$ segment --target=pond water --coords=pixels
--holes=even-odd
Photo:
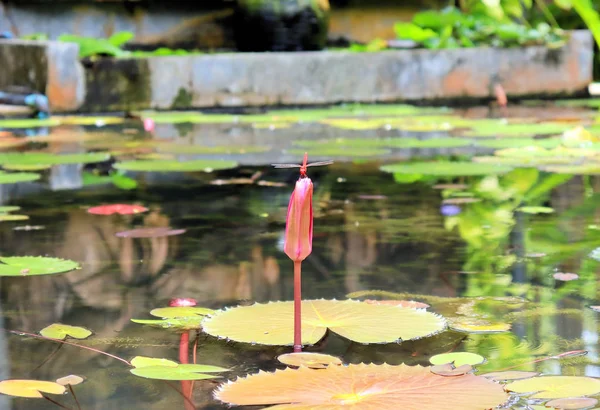
[[[0,135],[6,151],[60,153],[111,152],[112,160],[97,163],[56,165],[40,172],[38,181],[0,184],[0,206],[18,206],[28,220],[0,222],[0,256],[54,256],[80,262],[81,269],[53,275],[0,277],[0,328],[35,333],[54,322],[89,328],[94,335],[76,343],[128,359],[139,355],[177,360],[180,334],[131,322],[131,318],[150,319],[149,310],[168,305],[171,298],[188,297],[211,309],[293,298],[293,264],[282,251],[286,211],[298,169],[273,169],[269,163],[299,161],[305,149],[313,160],[334,159],[332,166],[308,168],[314,184],[314,252],[303,262],[303,299],[384,299],[425,301],[455,328],[430,337],[398,343],[365,346],[332,333],[307,351],[335,354],[348,363],[427,364],[432,355],[452,351],[476,352],[488,359],[478,369],[481,373],[521,365],[515,369],[559,375],[600,377],[597,312],[589,307],[598,305],[598,261],[591,256],[600,245],[600,171],[591,153],[598,151],[594,109],[522,105],[504,113],[480,107],[450,113],[443,110],[409,112],[316,116],[300,121],[289,113],[237,123],[221,116],[214,122],[155,116],[155,129],[145,133],[137,119],[111,124],[106,117],[81,126],[72,117],[50,128],[18,128]],[[188,409],[180,393],[181,384],[134,377],[124,363],[93,351],[0,331],[0,378],[53,380],[72,373],[86,378],[75,390],[82,409]],[[218,383],[261,370],[284,368],[275,358],[291,348],[243,344],[197,333],[196,362],[231,368],[222,378],[195,381],[192,400],[197,409],[228,409],[211,396]],[[214,172],[115,172],[110,165],[138,158],[187,159],[186,153],[196,158],[235,160],[240,166]],[[486,157],[512,146],[495,172],[475,168],[492,160],[434,176],[428,169],[382,172],[381,165],[419,161],[471,161],[473,156]],[[86,212],[89,207],[119,203],[144,205],[149,212],[131,215],[96,215]],[[0,409],[58,409],[46,400],[0,396]],[[143,227],[185,229],[182,234],[141,239],[117,237],[116,233]],[[529,363],[573,350],[586,350],[588,355]],[[27,157],[17,160],[0,155],[0,162],[18,164],[11,169],[26,170]],[[78,408],[70,396],[52,396],[68,408]],[[230,152],[199,152],[201,146],[230,147]],[[562,134],[580,125],[588,126],[589,133]],[[507,116],[510,130],[504,132],[505,122],[485,118]],[[577,279],[564,281],[558,273],[574,273]],[[399,139],[422,141],[406,147]],[[488,141],[508,141],[497,147]],[[513,408],[525,408],[524,398]],[[344,116],[345,122],[327,121]],[[479,117],[478,126],[467,122]],[[523,140],[537,137],[530,145]]]

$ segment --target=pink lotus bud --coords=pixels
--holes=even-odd
[[[191,307],[196,306],[197,303],[195,299],[191,298],[175,298],[170,300],[169,305],[171,307]]]
[[[143,121],[143,127],[146,132],[153,132],[155,128],[155,122],[153,119],[149,118],[145,118]]]
[[[303,260],[312,252],[313,222],[313,211],[312,204],[313,184],[310,178],[306,177],[301,177],[296,183],[295,188],[290,198],[286,221],[286,227],[284,247],[284,251],[294,262]]]

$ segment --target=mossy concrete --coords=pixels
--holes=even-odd
[[[77,45],[52,42],[30,42],[0,41],[0,54],[7,67],[0,75],[0,85],[30,85],[40,91],[46,90],[54,111],[106,112],[139,109],[176,109],[329,104],[343,102],[401,102],[452,100],[479,100],[494,97],[494,86],[499,83],[510,97],[574,95],[585,90],[592,80],[593,40],[588,31],[574,31],[565,47],[554,49],[538,46],[506,49],[482,48],[447,50],[406,50],[359,53],[336,51],[293,53],[232,53],[123,59],[101,58],[83,67],[76,57]]]

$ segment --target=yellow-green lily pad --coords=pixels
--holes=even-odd
[[[588,377],[574,376],[541,376],[509,383],[504,387],[507,391],[521,394],[524,393],[534,393],[528,398],[535,399],[553,399],[594,395],[600,393],[600,379]]]
[[[15,221],[29,220],[29,216],[25,215],[11,214],[4,214],[0,213],[0,222]]]
[[[63,394],[66,390],[64,386],[54,382],[35,380],[28,380],[13,379],[7,380],[0,381],[0,393],[3,394],[16,397],[33,398],[43,398],[42,393],[57,394]]]
[[[21,276],[40,275],[61,273],[70,271],[81,268],[77,262],[58,258],[45,257],[23,256],[25,257],[0,257],[0,276]]]
[[[550,207],[538,206],[524,206],[517,208],[517,211],[524,213],[531,214],[546,214],[553,213],[554,209]]]
[[[203,316],[213,314],[214,310],[206,308],[200,307],[166,307],[162,308],[157,308],[150,311],[151,315],[165,319],[172,318],[178,318],[191,317],[200,315]]]
[[[9,184],[35,181],[41,178],[40,174],[28,172],[19,172],[9,173],[0,171],[0,184]]]
[[[179,364],[176,362],[167,359],[161,358],[154,358],[142,356],[136,356],[131,360],[130,364],[136,368],[155,366],[177,367]]]
[[[452,364],[456,367],[464,365],[476,365],[484,363],[486,359],[482,356],[473,353],[467,352],[454,352],[450,353],[439,354],[432,356],[429,360],[431,364],[435,365]]]
[[[224,160],[195,160],[187,161],[165,160],[134,160],[115,163],[114,168],[125,171],[150,172],[211,172],[217,170],[231,169],[237,167],[237,162]]]
[[[158,320],[150,319],[131,319],[132,322],[139,324],[148,325],[154,327],[166,329],[179,330],[188,330],[199,329],[204,316],[197,315],[193,316],[184,317],[176,318],[170,318]]]
[[[230,370],[228,369],[216,366],[197,364],[180,364],[174,367],[169,365],[155,366],[148,366],[138,367],[130,370],[131,373],[137,376],[150,379],[167,380],[200,380],[220,377],[220,376],[204,373],[216,373]]]
[[[64,340],[67,336],[72,338],[79,339],[85,339],[93,333],[91,331],[83,327],[67,325],[59,323],[55,323],[46,327],[40,331],[40,334],[45,337],[56,339]]]
[[[418,174],[425,175],[446,176],[448,177],[457,176],[485,175],[506,173],[514,169],[510,166],[483,163],[465,162],[433,161],[429,162],[398,163],[398,164],[385,165],[380,168],[384,172],[404,174]]]

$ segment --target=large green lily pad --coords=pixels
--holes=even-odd
[[[431,364],[435,365],[452,364],[457,367],[467,364],[468,365],[477,365],[485,362],[485,358],[477,354],[472,353],[468,352],[454,352],[448,353],[440,354],[432,356],[429,360]]]
[[[26,256],[24,257],[0,257],[0,276],[19,276],[42,275],[68,272],[80,268],[78,263],[70,260],[47,257],[42,257]]]
[[[110,155],[106,153],[61,154],[41,153],[37,152],[33,153],[23,153],[12,152],[8,153],[0,153],[0,165],[17,165],[22,167],[27,166],[38,166],[42,163],[44,166],[53,165],[71,164],[84,163],[94,163],[107,161],[110,157]]]
[[[159,152],[163,153],[187,155],[214,154],[237,154],[258,153],[270,151],[270,147],[254,145],[252,146],[208,146],[185,144],[178,144],[172,143],[170,144],[159,144],[157,148]]]
[[[56,118],[48,118],[46,119],[4,119],[0,120],[0,128],[29,128],[50,127],[60,125],[60,120]]]
[[[93,333],[91,331],[83,327],[67,325],[59,323],[55,323],[46,327],[40,331],[40,334],[45,337],[64,340],[68,336],[72,338],[79,339],[85,339]]]
[[[174,367],[171,365],[147,366],[137,367],[130,370],[131,373],[137,376],[150,379],[167,380],[200,380],[221,377],[216,375],[205,373],[218,373],[230,370],[228,369],[216,366],[197,364],[179,364]]]
[[[402,163],[387,165],[382,166],[380,169],[385,172],[403,174],[414,174],[444,176],[466,176],[479,175],[502,174],[511,171],[513,168],[509,166],[483,163],[461,162],[435,161],[430,162],[424,162]]]
[[[237,167],[237,162],[224,160],[197,160],[187,161],[165,160],[137,160],[132,161],[126,161],[117,163],[113,166],[117,169],[126,171],[149,172],[211,172],[217,170],[231,169]]]
[[[165,319],[172,318],[179,318],[201,316],[213,314],[214,310],[208,308],[198,307],[165,307],[163,308],[157,308],[150,311],[151,315]]]
[[[0,170],[0,184],[11,184],[16,183],[36,181],[42,176],[36,173],[25,172],[7,173]]]
[[[541,376],[513,382],[506,385],[505,390],[521,394],[526,393],[534,393],[528,398],[537,399],[553,399],[600,394],[600,379],[588,377],[566,376]]]

